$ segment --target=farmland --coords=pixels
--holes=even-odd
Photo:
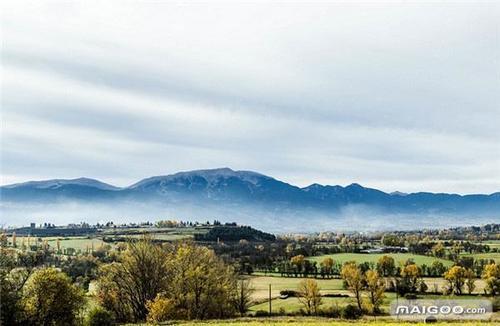
[[[57,244],[58,240],[61,249],[73,248],[77,251],[96,250],[105,245],[109,245],[113,246],[119,242],[123,242],[129,239],[138,239],[147,234],[157,241],[175,241],[180,240],[193,239],[194,235],[206,233],[208,229],[203,227],[187,227],[185,228],[155,228],[111,229],[106,229],[99,233],[86,236],[56,236],[40,237],[30,236],[17,236],[16,242],[19,247],[23,244],[28,245],[40,244],[46,241],[50,248],[57,248]],[[9,244],[12,245],[12,237],[8,237]]]
[[[30,257],[42,257],[41,261],[34,260],[36,266],[32,273],[57,273],[70,276],[66,281],[85,290],[87,299],[81,310],[81,316],[91,315],[96,309],[104,309],[108,312],[121,313],[106,298],[107,294],[98,282],[111,282],[121,291],[120,283],[102,273],[124,277],[132,284],[157,265],[163,271],[155,276],[165,293],[180,290],[179,286],[189,286],[188,291],[192,291],[190,277],[201,280],[209,275],[212,280],[211,285],[203,289],[208,292],[203,305],[209,306],[216,302],[226,302],[225,310],[219,310],[217,304],[210,307],[211,319],[240,316],[244,318],[205,323],[234,325],[266,322],[270,325],[279,325],[289,322],[298,325],[328,324],[349,325],[342,320],[359,317],[362,324],[367,321],[393,321],[389,315],[389,304],[397,297],[411,295],[424,299],[441,299],[458,298],[462,299],[491,298],[492,289],[482,272],[492,258],[498,261],[497,242],[493,239],[477,242],[422,238],[416,242],[411,234],[406,234],[404,239],[407,252],[360,253],[364,248],[390,251],[392,247],[377,238],[356,234],[331,236],[326,247],[314,234],[304,238],[277,237],[248,227],[231,224],[222,225],[216,222],[194,225],[177,223],[177,227],[145,225],[97,226],[34,229],[38,236],[17,235],[12,231],[3,235],[1,243],[14,261],[21,256],[20,265],[30,263]],[[386,293],[377,300],[378,313],[369,312],[370,289],[363,285],[360,301],[349,287],[343,269],[349,260],[357,263],[354,272],[367,281],[369,270],[377,271],[378,285]],[[463,285],[457,290],[442,276],[456,265],[465,272],[472,270],[473,287]],[[309,318],[311,312],[298,297],[303,295],[306,284],[314,284],[316,298],[322,298],[316,309],[317,318]],[[250,288],[244,310],[236,310],[233,299],[238,286]],[[145,274],[133,275],[111,267],[125,262],[134,264],[134,269],[144,270]],[[182,324],[181,320],[190,317],[182,312],[172,311],[168,318],[175,324]],[[183,281],[162,282],[161,275],[175,275]],[[176,294],[168,299],[180,307],[182,303]],[[134,321],[128,315],[118,316],[123,323]],[[156,258],[177,263],[156,265]],[[217,287],[224,282],[228,284],[215,292],[210,290],[212,286]],[[415,280],[418,287],[408,288],[408,280]],[[190,274],[183,273],[177,266],[193,270]],[[121,300],[129,300],[129,294],[120,292]],[[384,260],[377,266],[382,256],[390,256],[393,260]],[[41,231],[54,232],[58,234],[43,236]],[[272,317],[262,319],[269,313],[269,302],[271,306]],[[143,314],[134,320],[146,320],[147,315]],[[175,242],[185,239],[193,240],[180,244]],[[143,254],[153,259],[144,261]],[[199,273],[200,263],[206,267]],[[119,303],[121,308],[132,309],[128,307]],[[337,320],[324,319],[325,315]],[[122,260],[133,255],[134,259]],[[215,300],[214,293],[221,293]],[[143,282],[151,282],[148,276]],[[144,246],[148,249],[136,251]],[[323,261],[328,257],[334,261]],[[203,310],[192,310],[194,314]],[[364,305],[359,311],[357,305]],[[493,318],[500,318],[497,312]],[[139,313],[131,309],[129,313]],[[475,259],[462,259],[469,256]]]
[[[254,289],[252,296],[254,303],[249,310],[249,314],[263,314],[269,311],[268,290],[271,283],[271,305],[273,314],[297,314],[305,307],[296,297],[280,298],[278,293],[282,290],[297,290],[300,282],[305,278],[296,278],[264,277],[258,276],[249,278]],[[318,284],[321,290],[322,300],[321,308],[326,309],[334,307],[342,308],[350,304],[355,305],[356,301],[350,292],[343,289],[342,280],[336,279],[331,279],[327,280],[317,279]],[[479,294],[483,293],[485,282],[479,278],[476,282],[477,288],[472,295],[461,295],[459,299],[477,299]],[[381,310],[387,312],[391,303],[396,297],[395,292],[386,292],[385,297],[381,305]],[[440,290],[447,282],[442,278],[424,278],[423,280],[431,289],[435,283]],[[452,295],[420,294],[418,298],[427,299],[439,299],[448,298],[452,299],[457,297]],[[297,325],[303,324],[314,324],[310,321],[303,321],[299,319],[294,319],[293,323]],[[384,319],[389,322],[393,321],[389,316],[384,317],[376,317]],[[272,325],[278,325],[284,321],[273,321]],[[495,320],[500,317],[497,312],[492,316]],[[348,325],[353,323],[342,322],[338,325]],[[324,296],[333,294],[339,295],[338,297]],[[322,319],[317,319],[318,322],[327,322]],[[229,325],[239,325],[236,323],[229,323]],[[365,316],[364,322],[369,317]]]
[[[50,248],[57,248],[57,240],[59,240],[60,248],[65,249],[72,248],[76,250],[84,250],[93,248],[97,249],[106,244],[101,238],[95,237],[44,237],[40,239],[47,242]],[[17,242],[19,246],[24,240],[26,246],[28,243],[33,244],[40,241],[39,240],[39,238],[29,237],[17,237]]]
[[[340,253],[336,254],[308,257],[309,260],[319,263],[324,259],[328,257],[332,258],[336,263],[342,264],[348,261],[354,261],[360,263],[366,262],[376,264],[381,257],[385,255],[392,257],[396,263],[403,263],[410,259],[414,261],[417,265],[421,265],[425,264],[429,266],[436,260],[440,261],[446,266],[450,266],[454,263],[448,260],[427,256],[413,254],[407,253],[398,253],[376,254],[352,253]]]
[[[290,325],[299,326],[347,326],[362,325],[377,326],[392,325],[415,326],[420,326],[429,325],[424,323],[404,322],[399,321],[389,318],[366,318],[361,320],[349,321],[341,321],[333,319],[314,317],[280,317],[276,318],[245,318],[225,320],[201,321],[182,322],[174,323],[171,322],[159,325],[185,325],[183,326],[194,325],[211,326],[215,325],[230,326],[259,326],[263,325],[272,326]],[[438,322],[433,325],[460,326],[473,326],[484,325],[484,323],[478,322]]]
[[[460,256],[467,257],[471,257],[475,259],[480,259],[493,260],[497,262],[498,263],[500,263],[500,252],[490,252],[488,253],[469,254],[463,254]]]

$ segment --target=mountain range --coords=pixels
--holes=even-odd
[[[197,170],[147,178],[127,187],[116,187],[97,180],[85,178],[73,179],[58,179],[42,181],[32,181],[4,186],[0,187],[3,213],[16,213],[16,207],[36,207],[27,216],[32,216],[40,205],[63,205],[69,203],[90,206],[108,207],[105,215],[109,216],[113,214],[113,207],[118,212],[120,206],[143,207],[143,217],[149,213],[148,208],[156,207],[155,214],[160,214],[164,211],[174,215],[201,214],[208,217],[226,214],[229,221],[233,217],[238,217],[246,222],[258,219],[255,215],[266,216],[267,221],[284,221],[299,215],[320,216],[332,219],[341,216],[345,217],[354,206],[358,217],[361,211],[371,215],[384,216],[398,214],[402,217],[405,213],[414,216],[443,216],[459,218],[485,217],[494,222],[500,220],[500,193],[465,195],[422,192],[409,194],[398,192],[388,193],[375,189],[364,187],[356,183],[346,186],[313,184],[306,187],[298,187],[259,173],[248,171],[237,171],[228,168]],[[83,210],[86,217],[92,214],[92,210]],[[180,216],[186,219],[201,216]],[[175,207],[191,209],[177,211]],[[121,210],[119,216],[125,213]]]

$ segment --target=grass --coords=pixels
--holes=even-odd
[[[269,297],[269,284],[271,284],[271,297],[278,297],[281,290],[296,290],[299,283],[305,278],[294,278],[274,277],[257,276],[253,277],[249,277],[252,285],[255,290],[253,294],[253,300],[261,300]],[[321,293],[325,294],[328,293],[347,293],[347,291],[342,289],[342,280],[338,279],[317,279],[318,284],[321,289]]]
[[[57,239],[59,239],[61,249],[69,248],[73,248],[76,250],[86,250],[87,248],[91,249],[93,244],[95,250],[101,246],[107,244],[98,238],[78,237],[43,237],[41,241],[47,241],[51,248],[57,248]],[[19,248],[20,247],[24,238],[25,238],[25,244],[28,245],[27,237],[18,237],[17,238],[16,242]],[[30,241],[31,245],[38,243],[38,237],[30,237]]]
[[[171,232],[173,233],[159,233],[161,234],[156,233],[152,234],[153,239],[157,240],[170,241],[181,240],[186,239],[190,239],[194,238],[194,234],[190,234],[186,233],[185,234],[181,233],[177,233]],[[141,234],[137,234],[135,235],[127,235],[124,237],[136,238],[140,238],[144,236]]]
[[[42,241],[47,241],[51,248],[57,248],[57,239],[59,239],[61,249],[72,248],[83,251],[88,248],[91,249],[93,244],[95,250],[101,246],[107,244],[113,245],[113,243],[106,243],[102,240],[102,236],[113,237],[138,238],[142,237],[144,233],[150,233],[155,239],[167,241],[173,241],[193,238],[195,234],[207,233],[207,229],[198,227],[188,227],[184,228],[168,228],[154,229],[152,233],[150,229],[145,228],[141,229],[109,229],[99,235],[90,237],[84,236],[54,237],[41,237]],[[17,236],[16,244],[20,247],[24,238],[26,246],[28,243],[28,237],[24,236]],[[32,245],[38,243],[38,237],[34,237],[30,237],[30,242]],[[12,242],[12,237],[9,237],[8,240],[11,245]],[[142,231],[142,234],[135,234]]]
[[[355,261],[359,264],[365,262],[376,264],[380,257],[386,255],[391,257],[395,259],[396,264],[403,263],[409,259],[413,259],[413,260],[417,265],[421,265],[425,264],[429,266],[436,260],[440,261],[446,266],[451,266],[453,262],[443,259],[427,256],[413,254],[407,253],[394,253],[376,254],[354,253],[341,253],[337,254],[324,255],[320,256],[307,257],[307,259],[320,263],[324,258],[330,257],[337,263],[343,264],[344,262],[351,261]]]
[[[292,312],[300,309],[300,305],[296,298],[279,299],[280,290],[297,290],[300,282],[306,278],[291,278],[263,276],[248,277],[254,290],[252,298],[256,303],[251,309],[252,311],[263,310],[268,310],[269,285],[271,285],[271,297],[273,300],[273,310],[277,311],[282,307],[288,312]],[[348,290],[343,289],[343,281],[340,279],[316,279],[322,295],[329,294],[344,294],[351,295]],[[423,278],[431,292],[434,287],[434,283],[438,285],[438,289],[441,290],[446,282],[443,278]],[[348,303],[354,303],[353,298],[335,298],[323,297],[325,304],[332,304],[336,303],[341,306]],[[480,279],[476,279],[476,285],[475,294],[479,294],[483,293],[484,285],[484,281]],[[386,299],[383,306],[388,306],[390,301],[395,298],[395,294],[386,292]],[[439,296],[426,294],[424,298],[445,298],[439,294]],[[477,296],[462,295],[459,299],[477,298]]]
[[[191,321],[177,322],[173,323],[169,322],[168,324],[185,325],[214,325],[237,326],[259,326],[263,325],[272,326],[288,325],[301,326],[311,326],[315,325],[322,326],[343,326],[366,325],[374,326],[393,325],[420,326],[429,325],[424,323],[402,322],[395,320],[389,317],[385,318],[379,318],[369,317],[358,320],[349,321],[316,317],[275,317],[271,318],[245,318],[225,320],[201,321]],[[485,322],[438,322],[433,325],[462,326],[491,325],[491,323]]]
[[[294,312],[298,311],[302,308],[303,309],[304,307],[297,298],[293,298],[281,299],[277,298],[272,300],[272,311],[277,314],[280,310],[284,310],[286,312]],[[355,299],[351,297],[341,298],[336,298],[322,297],[322,307],[328,307],[333,305],[344,306],[348,304],[356,304]],[[269,304],[267,301],[255,305],[250,308],[250,312],[263,311],[269,311]]]
[[[495,260],[496,263],[500,263],[500,252],[491,252],[489,253],[468,254],[463,254],[460,256],[467,257],[473,257],[475,260],[480,259],[485,259],[489,260],[491,259]]]
[[[488,240],[484,241],[476,243],[476,244],[487,245],[491,248],[491,249],[496,248],[500,249],[500,240]]]

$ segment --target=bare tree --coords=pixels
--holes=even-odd
[[[255,290],[251,284],[250,280],[240,279],[237,283],[233,300],[235,308],[238,312],[242,315],[247,312],[252,302],[251,295]]]

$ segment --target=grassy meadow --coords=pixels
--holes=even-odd
[[[255,303],[249,311],[254,312],[261,310],[268,311],[269,284],[271,284],[272,312],[278,312],[283,309],[286,313],[293,313],[299,311],[302,306],[297,298],[292,297],[284,299],[279,298],[280,290],[297,290],[300,282],[305,278],[292,278],[265,276],[248,277],[254,289],[252,297]],[[348,290],[343,289],[343,281],[340,279],[316,279],[321,290],[321,295],[330,294],[342,294],[349,295],[349,297],[323,297],[322,299],[324,308],[334,305],[343,306],[350,304],[355,304],[355,300],[352,295]],[[479,279],[476,282],[475,295],[462,295],[459,299],[477,298],[477,294],[482,294],[485,285],[483,280]],[[431,291],[435,283],[441,290],[446,281],[442,278],[424,278],[424,280]],[[397,297],[394,292],[386,292],[386,297],[382,306],[383,309],[388,310],[390,302]],[[436,295],[428,294],[424,296],[429,299],[438,298],[444,298],[440,295]]]
[[[96,249],[106,244],[102,239],[95,237],[41,237],[42,241],[47,241],[48,245],[52,248],[57,248],[57,240],[59,239],[61,249],[73,248],[76,250],[86,250],[87,248],[91,249],[93,245],[94,249]],[[21,246],[23,238],[26,245],[28,245],[28,237],[18,236],[16,242],[18,246]],[[38,237],[30,237],[29,241],[31,245],[39,243],[38,241]],[[11,241],[11,239],[8,240]]]
[[[359,263],[368,262],[376,264],[380,257],[386,255],[391,257],[395,259],[396,264],[403,263],[409,259],[412,259],[417,265],[421,265],[425,264],[429,266],[436,260],[440,261],[446,266],[452,266],[454,262],[447,260],[429,256],[418,255],[409,253],[386,253],[378,254],[356,253],[340,253],[336,254],[308,257],[306,258],[312,261],[319,263],[324,259],[328,257],[332,258],[336,263],[342,264],[348,261],[356,261],[359,265]]]
[[[477,260],[477,259],[481,259],[494,260],[497,264],[500,263],[500,252],[490,252],[488,253],[467,254],[463,254],[460,256],[468,257],[472,257]]]
[[[273,326],[287,325],[304,326],[343,326],[366,325],[374,326],[393,325],[420,326],[429,325],[424,323],[406,322],[397,321],[389,317],[379,318],[381,317],[373,318],[373,317],[350,321],[315,317],[275,317],[271,318],[245,318],[224,320],[202,321],[178,322],[169,322],[161,325],[203,325],[207,326],[212,325],[235,326],[258,326],[262,325]],[[484,322],[468,322],[440,322],[434,323],[434,325],[463,326],[492,325],[492,323]]]

